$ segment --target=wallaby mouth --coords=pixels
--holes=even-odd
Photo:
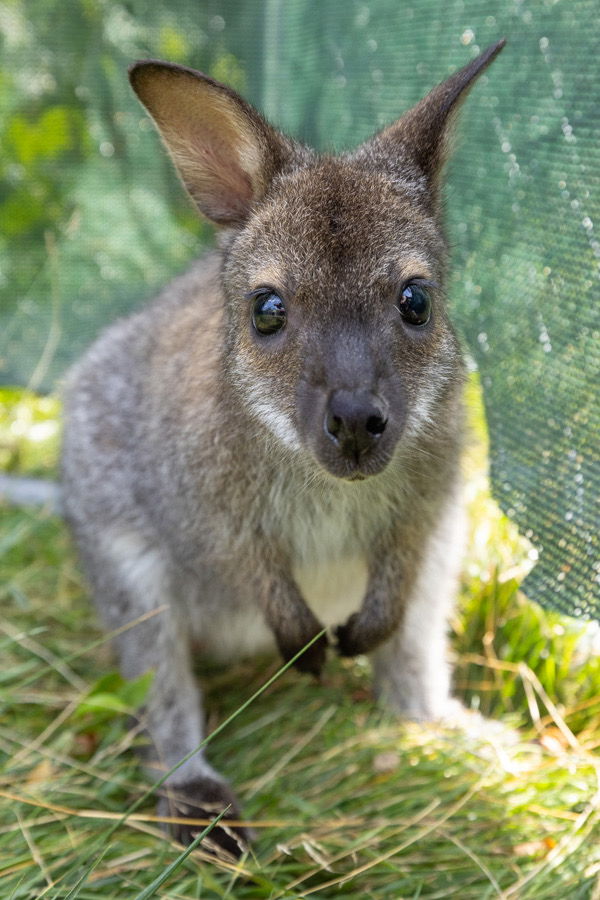
[[[392,453],[370,452],[354,458],[339,453],[337,457],[330,454],[317,454],[318,461],[327,472],[337,478],[352,482],[359,482],[375,476],[383,472],[392,457]]]
[[[347,312],[345,320],[335,328],[331,325],[322,328],[319,338],[306,341],[301,369],[296,390],[296,425],[301,441],[311,452],[320,466],[334,477],[352,481],[363,480],[381,473],[391,460],[404,427],[407,408],[406,381],[397,358],[398,332],[389,325],[387,313],[381,315],[368,308],[361,319],[356,311]],[[330,316],[340,315],[338,307],[332,306]]]

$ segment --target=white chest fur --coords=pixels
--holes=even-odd
[[[368,574],[366,560],[360,557],[347,557],[296,566],[293,570],[295,579],[306,601],[321,623],[327,627],[343,624],[351,613],[359,609],[365,594]]]
[[[338,559],[297,566],[293,568],[294,577],[306,601],[322,624],[327,627],[343,624],[351,613],[359,609],[365,593],[367,580],[367,567],[364,559],[349,557],[344,559]],[[266,624],[263,614],[258,605],[253,604],[238,609],[234,617],[226,609],[213,615],[209,632],[200,629],[200,642],[211,656],[221,662],[253,655],[258,652],[271,651],[276,649],[273,634]]]
[[[344,508],[345,504],[341,502],[326,510],[314,510],[312,515],[298,515],[291,523],[289,538],[292,550],[293,574],[303,596],[319,620],[326,626],[342,624],[361,605],[367,586],[367,564],[357,534],[355,509]]]

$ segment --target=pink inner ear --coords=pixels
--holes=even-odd
[[[133,84],[138,95],[152,116],[185,186],[203,213],[218,224],[242,224],[262,190],[265,170],[271,147],[267,139],[268,127],[237,95],[200,74],[163,64],[151,63],[134,72]]]
[[[215,130],[204,128],[201,133],[193,134],[188,145],[178,140],[174,155],[182,174],[185,185],[205,215],[222,224],[233,223],[246,217],[254,200],[254,190],[250,175],[241,167],[238,149],[226,140]]]

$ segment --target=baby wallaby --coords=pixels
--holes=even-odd
[[[280,134],[233,90],[192,69],[155,61],[136,62],[130,73],[133,88],[151,115],[185,185],[201,212],[220,228],[219,247],[170,284],[150,306],[108,328],[71,372],[67,385],[63,468],[64,504],[100,614],[110,630],[141,620],[115,638],[125,678],[156,670],[146,709],[157,762],[166,770],[192,754],[166,781],[162,810],[178,817],[207,818],[229,806],[228,819],[241,815],[231,788],[196,749],[204,737],[201,697],[191,668],[195,654],[227,662],[275,646],[287,661],[327,628],[296,662],[297,669],[319,675],[329,647],[344,656],[372,655],[375,693],[402,716],[425,719],[442,715],[450,702],[445,632],[460,558],[461,518],[459,459],[463,431],[461,401],[464,373],[461,351],[448,317],[444,292],[448,253],[441,220],[441,178],[455,112],[474,81],[504,46],[501,40],[437,87],[398,120],[350,153],[320,154]],[[234,855],[242,851],[248,834],[225,820],[211,834],[212,841]],[[183,842],[193,839],[194,828],[183,825],[174,831]]]

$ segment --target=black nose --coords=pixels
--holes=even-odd
[[[326,435],[338,446],[343,456],[357,460],[371,450],[384,432],[387,424],[387,417],[381,400],[369,392],[359,391],[339,390],[332,393],[329,399],[325,414],[324,427]]]

